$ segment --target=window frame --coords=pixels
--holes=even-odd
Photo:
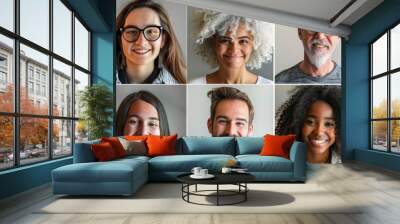
[[[392,25],[368,44],[369,48],[369,111],[369,123],[370,127],[369,129],[370,133],[369,138],[369,145],[370,150],[384,152],[394,154],[400,154],[400,152],[396,152],[392,151],[392,125],[391,125],[393,121],[400,121],[400,117],[392,117],[392,111],[391,84],[392,76],[396,75],[396,73],[400,72],[400,67],[395,68],[391,70],[391,50],[392,52],[391,43],[391,32],[395,27],[400,26],[400,21],[398,21]],[[373,85],[373,81],[377,79],[382,77],[386,77],[386,83],[387,91],[386,95],[387,99],[387,103],[386,108],[387,112],[385,118],[373,118],[373,96],[374,90]],[[386,71],[382,73],[374,75],[373,72],[373,44],[377,42],[382,36],[387,35],[387,60]],[[373,122],[377,121],[386,121],[386,136],[387,134],[386,143],[386,151],[381,150],[374,148],[374,143]]]
[[[57,159],[73,156],[75,139],[75,131],[76,123],[79,119],[75,114],[75,98],[77,94],[75,91],[75,68],[88,76],[88,86],[92,86],[91,51],[91,40],[92,32],[84,21],[72,8],[65,0],[59,0],[71,13],[71,17],[69,21],[71,24],[71,59],[67,59],[53,51],[53,26],[54,20],[53,15],[53,0],[47,0],[49,5],[49,44],[47,49],[20,35],[20,0],[13,0],[13,7],[14,12],[13,23],[14,30],[12,31],[0,26],[0,35],[9,38],[13,41],[12,63],[10,71],[12,71],[14,89],[13,98],[13,112],[4,112],[0,111],[0,116],[5,117],[11,117],[13,121],[13,165],[9,167],[0,168],[0,171],[8,170],[31,165]],[[20,67],[21,63],[20,48],[21,44],[48,56],[48,70],[45,90],[45,94],[47,98],[48,110],[46,115],[21,113],[20,106],[20,98],[21,84]],[[48,126],[47,145],[48,155],[39,161],[21,164],[20,151],[20,118],[43,118],[47,119]],[[71,67],[71,78],[70,82],[71,90],[71,113],[64,116],[62,114],[58,115],[53,115],[53,108],[54,104],[53,99],[53,74],[54,76],[53,60],[57,60]],[[71,121],[71,153],[67,155],[57,156],[53,155],[55,147],[53,144],[53,123],[57,121]],[[79,21],[88,32],[88,70],[75,63],[75,18]],[[39,74],[39,80],[35,79],[37,70],[33,66],[33,80],[30,76],[30,70],[31,66],[27,62],[26,83],[27,92],[29,91],[28,82],[32,80],[34,88],[34,92],[36,92],[35,85],[40,83],[42,89],[42,81],[41,77],[43,70]],[[40,90],[39,97],[43,97]]]

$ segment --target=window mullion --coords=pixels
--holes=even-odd
[[[373,45],[371,44],[369,48],[370,48],[369,63],[370,64],[369,69],[370,69],[369,74],[369,85],[370,89],[369,94],[369,108],[370,126],[369,131],[370,129],[370,136],[369,134],[370,140],[369,138],[370,149],[373,150],[373,143],[374,139],[373,132],[373,81],[372,77],[373,67]]]
[[[76,12],[72,11],[71,18],[72,27],[71,32],[72,37],[71,40],[71,50],[72,62],[73,66],[71,66],[71,93],[72,91],[71,100],[71,117],[76,118],[75,113],[75,94],[76,96],[75,89],[75,23],[74,19],[75,17],[75,13]],[[75,137],[76,121],[72,119],[71,126],[72,124],[71,143],[71,147],[72,155],[74,154],[75,148],[74,150]]]
[[[387,109],[388,113],[387,114],[388,118],[391,118],[391,75],[389,72],[387,75],[387,90],[388,88],[387,95]],[[391,59],[390,55],[391,51],[391,33],[390,28],[387,33],[388,38],[387,39],[387,47],[388,45],[387,56],[388,60],[387,61],[387,71],[390,71]],[[388,119],[387,125],[388,135],[388,152],[391,152],[391,141],[392,143],[391,136],[391,123],[392,123],[391,119]]]
[[[14,75],[14,113],[19,115],[20,111],[20,42],[18,38],[14,38],[14,63],[13,67]],[[14,116],[14,136],[13,134],[14,142],[14,166],[19,166],[20,162],[20,155],[19,151],[20,147],[19,148],[20,142],[20,119],[18,116]],[[18,36],[20,32],[20,0],[14,0],[14,30]]]
[[[48,145],[49,159],[52,159],[53,157],[53,117],[52,119],[53,113],[53,94],[51,94],[53,89],[53,59],[52,55],[49,55],[49,62],[48,81],[49,85],[48,86],[48,98],[49,108],[48,112],[50,117],[49,116],[48,123]],[[49,0],[49,48],[50,52],[53,52],[53,0]]]

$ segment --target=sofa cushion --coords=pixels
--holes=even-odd
[[[133,172],[137,172],[147,170],[142,167],[147,166],[146,162],[139,160],[131,159],[129,162],[125,160],[119,160],[104,162],[80,163],[72,164],[60,167],[52,171],[53,177],[53,181],[64,182],[127,182],[132,181]]]
[[[230,155],[223,155],[207,154],[205,155],[184,155],[164,156],[154,157],[149,160],[149,170],[152,172],[156,171],[171,172],[171,171],[176,172],[191,172],[192,167],[202,167],[208,169],[212,172],[216,172],[220,170],[226,164],[229,159],[236,159]]]
[[[233,137],[192,137],[183,137],[182,151],[178,154],[192,155],[207,154],[216,154],[235,155],[235,142]]]
[[[100,140],[103,142],[107,142],[110,143],[110,144],[114,150],[115,153],[118,158],[120,158],[126,156],[126,152],[124,148],[120,142],[118,138],[119,137],[104,137]]]
[[[93,144],[91,145],[91,149],[96,159],[96,160],[101,162],[104,161],[108,161],[113,160],[118,158],[115,151],[109,142],[103,142],[98,144]]]
[[[126,140],[125,138],[121,137],[118,138],[125,151],[126,151],[126,155],[139,155],[143,156],[147,155],[147,151],[146,144],[144,141],[140,140]]]
[[[262,149],[260,155],[265,156],[280,156],[289,159],[289,155],[291,146],[295,140],[296,136],[297,135],[290,135],[276,136],[268,134],[264,136],[264,144]]]
[[[151,158],[146,156],[132,155],[128,155],[130,156],[126,156],[126,157],[115,160],[112,162],[125,162],[129,163],[133,160],[137,160],[145,162],[149,162],[147,161]]]
[[[282,157],[274,156],[270,156],[250,155],[239,155],[235,157],[238,161],[241,168],[247,168],[249,172],[292,172],[293,170],[293,165],[292,161],[289,160]]]
[[[128,136],[122,136],[123,138],[130,141],[133,140],[137,140],[146,141],[146,140],[148,136],[149,135],[137,136],[132,136],[126,135]]]
[[[237,137],[236,140],[237,146],[236,151],[236,155],[251,154],[259,154],[263,145],[263,137]]]
[[[149,135],[146,141],[148,149],[148,156],[155,157],[153,156],[171,155],[175,155],[176,153],[176,143],[177,135],[167,136],[159,136]]]

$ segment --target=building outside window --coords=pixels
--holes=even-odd
[[[371,100],[371,118],[370,122],[371,126],[371,149],[394,153],[400,153],[400,93],[399,89],[400,83],[400,24],[397,25],[389,29],[370,44],[371,60],[370,90]]]
[[[76,128],[79,116],[75,108],[70,107],[79,101],[79,92],[86,86],[90,85],[90,82],[82,82],[82,75],[84,80],[90,80],[89,60],[90,44],[90,33],[88,29],[66,3],[60,0],[36,0],[34,1],[19,1],[19,4],[15,4],[11,1],[6,1],[1,5],[12,4],[8,7],[17,7],[11,13],[15,21],[19,21],[16,28],[6,32],[0,29],[0,84],[4,83],[11,88],[0,90],[0,121],[2,128],[0,135],[0,170],[8,169],[61,157],[72,155],[74,141],[87,140],[85,127]],[[14,54],[18,54],[20,61],[14,61]],[[18,112],[14,111],[14,104],[19,108]],[[18,81],[13,81],[16,72]],[[65,88],[65,86],[72,86],[75,88]],[[62,95],[62,103],[58,98]],[[60,86],[60,80],[65,84]],[[15,88],[18,82],[19,88]],[[19,98],[13,98],[15,94]],[[14,93],[19,90],[19,94]],[[20,49],[17,53],[16,49]]]

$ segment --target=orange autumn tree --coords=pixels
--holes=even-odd
[[[386,118],[388,117],[387,106],[387,100],[382,100],[377,106],[373,107],[373,117],[376,118]],[[387,122],[375,122],[373,129],[374,137],[382,138],[386,138],[387,132]],[[398,121],[392,121],[392,142],[399,141],[400,137],[400,122]],[[392,113],[391,112],[391,117],[396,118],[400,117],[400,100],[398,99],[393,99],[391,103]]]
[[[46,118],[20,117],[20,148],[24,149],[26,145],[31,145],[42,144],[44,147],[47,142],[48,132],[48,119]],[[48,110],[47,103],[38,105],[34,105],[25,88],[21,86],[20,91],[20,108],[21,114],[48,115]],[[0,124],[2,128],[0,130],[0,146],[7,148],[13,146],[13,121],[11,116],[0,116]],[[0,107],[2,112],[13,112],[14,103],[13,90],[13,85],[8,85],[5,93],[0,94]],[[59,129],[57,125],[53,125],[53,138],[57,138],[59,135]],[[59,114],[58,108],[54,110],[55,115]]]
[[[5,148],[11,148],[13,145],[13,120],[11,116],[0,116],[0,147]],[[2,93],[0,93],[0,111],[3,112],[12,112],[14,107],[13,86],[9,84],[6,88],[6,92]]]

